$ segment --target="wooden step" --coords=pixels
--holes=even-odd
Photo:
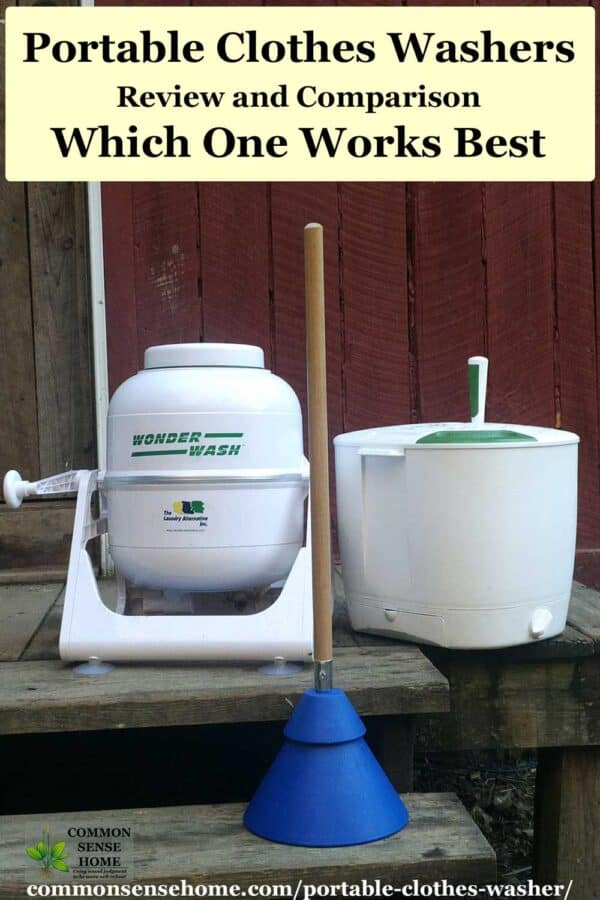
[[[151,665],[118,664],[112,673],[95,679],[79,675],[57,658],[63,592],[59,584],[0,586],[0,642],[0,733],[8,734],[112,729],[180,725],[195,725],[286,720],[299,696],[313,681],[312,665],[305,665],[299,674],[282,679],[262,674],[259,664],[207,664],[173,665],[159,662]],[[394,644],[390,647],[357,646],[344,631],[346,646],[336,650],[335,684],[345,690],[362,716],[406,716],[444,712],[449,709],[448,681],[415,645]],[[100,582],[103,599],[113,609],[116,596],[115,581],[108,579]]]
[[[286,720],[303,691],[313,683],[312,665],[305,665],[300,673],[282,678],[265,675],[257,664],[137,665],[118,664],[111,673],[96,678],[76,674],[71,666],[56,660],[4,662],[0,667],[0,733],[56,732],[156,726],[212,724],[230,722]],[[344,648],[335,653],[336,685],[346,691],[359,714],[380,716],[440,712],[447,710],[449,705],[447,681],[416,646],[400,646],[390,649]]]
[[[132,862],[126,880],[149,884],[165,883],[185,879],[191,884],[237,884],[245,888],[252,884],[313,884],[360,883],[361,879],[378,880],[396,886],[416,878],[429,883],[446,878],[451,883],[479,884],[493,882],[496,876],[495,854],[458,799],[453,794],[410,794],[404,796],[412,820],[401,833],[383,841],[347,848],[315,849],[284,846],[262,840],[249,833],[242,825],[243,805],[200,806],[12,816],[0,817],[0,832],[4,836],[0,848],[0,897],[24,897],[23,884],[45,882],[38,865],[26,855],[25,849],[41,839],[37,832],[39,822],[49,828],[53,841],[66,840],[70,867],[76,866],[78,861],[76,838],[68,838],[68,828],[131,826],[133,837]],[[71,881],[73,874],[55,872],[52,880],[58,883]]]

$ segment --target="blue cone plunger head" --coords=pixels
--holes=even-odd
[[[343,691],[336,689],[322,692],[310,689],[303,694],[284,730],[284,744],[247,808],[244,818],[245,826],[256,835],[278,843],[303,846],[330,847],[362,844],[385,838],[401,830],[408,823],[408,811],[364,740],[365,726]]]

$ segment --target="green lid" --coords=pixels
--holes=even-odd
[[[520,442],[538,442],[535,437],[514,431],[502,429],[483,429],[479,430],[465,429],[436,431],[417,439],[416,444],[486,444]]]

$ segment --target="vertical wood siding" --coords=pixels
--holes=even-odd
[[[25,478],[34,479],[72,468],[91,468],[96,458],[88,280],[86,192],[84,184],[23,184],[0,182],[0,297],[2,320],[0,331],[0,402],[3,412],[0,421],[0,473],[10,468],[19,468]]]
[[[90,468],[95,462],[95,440],[88,279],[86,187],[80,183],[9,183],[0,177],[0,408],[0,472],[19,467],[25,477],[33,479],[70,468]],[[0,90],[0,144],[4,144],[5,92]],[[4,62],[4,29],[0,41],[0,70]],[[0,18],[4,18],[8,0],[0,0]],[[18,0],[21,6],[31,6],[36,0]],[[74,0],[66,0],[60,5],[73,5]]]
[[[579,547],[600,548],[596,260],[593,191],[587,184],[525,185],[202,184],[204,185],[103,186],[110,375],[112,389],[140,367],[143,349],[153,342],[202,340],[250,342],[262,345],[273,370],[289,381],[305,403],[302,230],[305,221],[320,220],[326,229],[330,433],[397,422],[463,419],[468,416],[466,357],[485,352],[490,356],[489,419],[570,428],[581,434]]]
[[[580,433],[579,549],[600,552],[600,401],[598,361],[600,295],[596,270],[600,252],[600,200],[593,184],[326,184],[227,184],[139,185],[105,184],[103,188],[110,377],[112,389],[140,366],[145,345],[172,340],[228,340],[261,344],[273,370],[291,383],[305,404],[302,229],[306,221],[321,221],[325,228],[330,434],[381,424],[467,418],[467,356],[484,352],[490,359],[488,416],[491,420],[565,427]],[[500,5],[497,0],[481,0],[481,5]]]
[[[0,473],[17,467],[25,478],[32,480],[71,468],[92,468],[96,459],[88,277],[88,231],[85,184],[77,183],[8,183],[0,177],[0,457]],[[65,570],[75,503],[63,499],[37,500],[14,513],[0,501],[0,582],[12,580],[26,570],[28,579],[60,577]],[[4,143],[4,89],[0,93],[0,146]],[[4,28],[0,35],[0,71],[4,61]],[[0,16],[3,20],[8,0],[0,0]],[[19,5],[32,5],[36,0],[19,0]],[[71,5],[75,0],[66,0],[62,5]]]

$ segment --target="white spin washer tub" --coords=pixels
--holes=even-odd
[[[356,630],[408,639],[453,648],[493,648],[527,643],[559,634],[564,629],[571,590],[576,540],[578,435],[558,429],[483,422],[487,360],[477,356],[469,360],[473,422],[467,423],[430,423],[375,428],[340,435],[334,439],[339,533],[343,578],[351,623]]]

